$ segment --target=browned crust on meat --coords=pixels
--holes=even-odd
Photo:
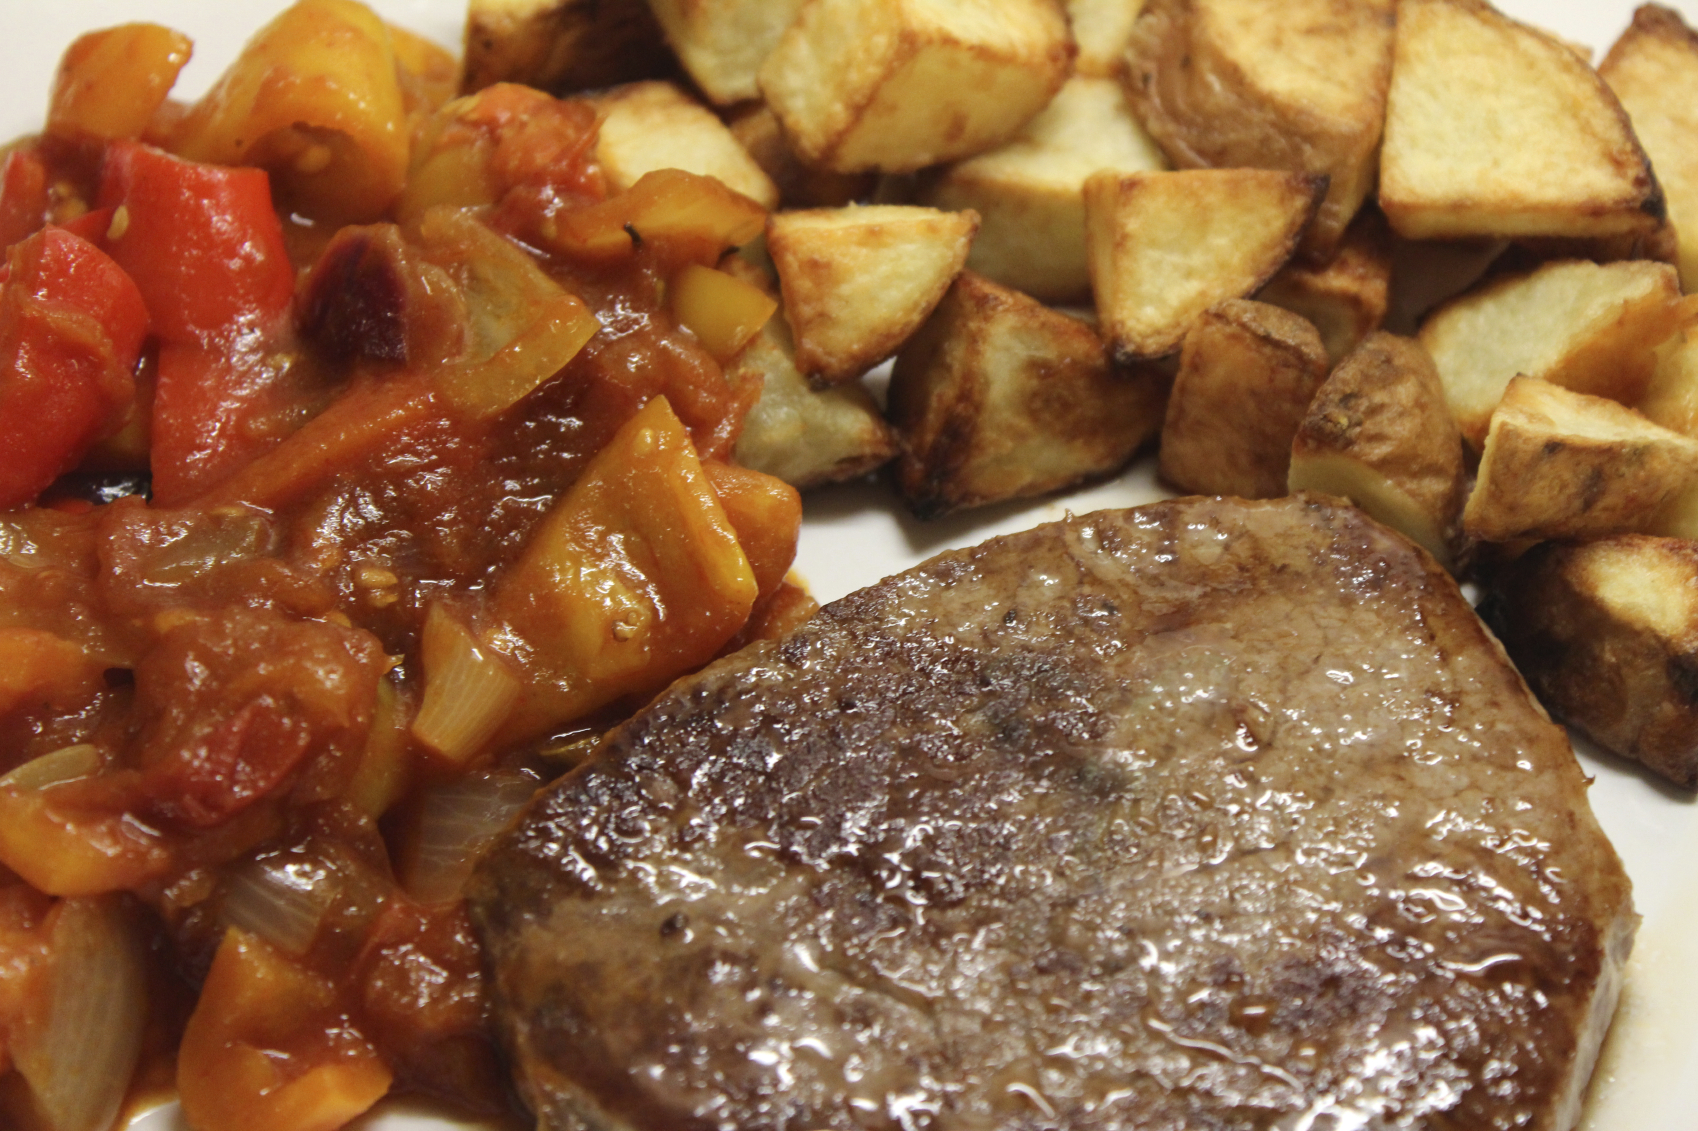
[[[835,602],[782,643],[755,646],[675,685],[539,802],[481,869],[472,902],[491,956],[506,1035],[543,1128],[897,1128],[906,1114],[928,1128],[1239,1128],[1329,1111],[1402,1127],[1570,1126],[1633,924],[1627,879],[1590,812],[1574,755],[1447,577],[1425,554],[1351,509],[1325,500],[1180,500],[1073,519],[952,553]]]

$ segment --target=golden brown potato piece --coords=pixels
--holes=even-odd
[[[1255,167],[1330,177],[1317,219],[1305,238],[1305,251],[1323,259],[1329,257],[1373,185],[1392,62],[1395,0],[1148,0],[1129,37],[1125,83],[1135,112],[1177,167]]]
[[[1007,140],[1051,99],[1066,77],[1073,51],[1064,14],[1054,0],[966,0],[945,4],[930,0],[809,0],[761,67],[759,88],[805,163],[841,172],[905,172],[970,155]]]
[[[1132,117],[1117,80],[1074,76],[1013,141],[949,167],[921,198],[926,203],[948,210],[973,209],[982,219],[967,264],[973,271],[1051,304],[1085,301],[1091,291],[1085,244],[1083,189],[1085,179],[1098,170],[1151,171],[1165,168],[1163,155]]]
[[[1161,416],[1164,378],[1145,366],[1123,375],[1111,371],[1102,342],[1086,324],[967,271],[961,274],[929,320],[898,355],[890,387],[889,413],[904,441],[897,482],[914,513],[929,519],[959,508],[1051,492],[1118,469],[1155,431]]]
[[[562,94],[676,74],[677,63],[646,0],[469,0],[466,23],[463,92],[472,93],[499,82],[515,82]]]
[[[1159,469],[1161,477],[1181,490],[1197,493],[1269,498],[1285,495],[1294,439],[1307,408],[1328,372],[1328,357],[1316,329],[1299,315],[1262,303],[1237,299],[1226,301],[1206,312],[1187,334],[1161,432]]]
[[[1688,436],[1698,437],[1698,326],[1688,323],[1657,349],[1655,368],[1642,399],[1633,406],[1655,423]],[[1692,312],[1693,319],[1698,321],[1698,299],[1689,297],[1682,302],[1683,310]]]
[[[1630,534],[1581,544],[1551,543],[1534,548],[1499,578],[1483,611],[1514,661],[1552,714],[1588,734],[1594,741],[1688,789],[1698,785],[1698,542]]]
[[[1221,301],[1255,293],[1291,257],[1324,192],[1324,179],[1248,168],[1123,174],[1105,170],[1088,177],[1084,190],[1089,268],[1099,320],[1118,361],[1158,358],[1175,352],[1201,314]]]
[[[1287,484],[1290,491],[1314,491],[1346,497],[1380,521],[1410,537],[1448,567],[1452,560],[1450,546],[1461,514],[1465,476],[1462,438],[1449,412],[1437,370],[1419,342],[1379,331],[1371,335],[1326,378],[1311,402],[1294,438]]]
[[[1074,66],[1075,74],[1097,78],[1117,78],[1132,27],[1144,4],[1144,0],[1066,0],[1067,16],[1078,51]]]
[[[1669,265],[1634,260],[1602,265],[1584,261],[1550,262],[1529,274],[1504,277],[1448,303],[1425,321],[1419,336],[1438,367],[1452,411],[1466,438],[1476,450],[1483,444],[1491,414],[1510,379],[1520,373],[1579,391],[1633,404],[1639,400],[1655,366],[1655,349],[1680,326],[1683,316],[1676,273]]]
[[[731,115],[728,124],[733,135],[778,188],[781,208],[839,207],[871,198],[877,184],[877,176],[870,174],[842,174],[807,167],[798,160],[783,133],[776,116],[764,103],[751,103]]]
[[[734,452],[739,464],[775,476],[800,489],[855,478],[887,462],[897,451],[897,440],[868,391],[857,381],[822,390],[813,390],[796,364],[791,331],[781,312],[770,319],[759,334],[727,368],[727,378],[734,385],[753,378],[763,381],[760,399],[748,414]]]
[[[768,221],[767,247],[781,282],[785,308],[796,336],[798,365],[820,386],[851,380],[894,353],[930,314],[963,266],[978,223],[976,215],[903,205],[872,205],[775,213]]]
[[[1595,537],[1646,530],[1675,495],[1698,476],[1698,441],[1661,427],[1613,400],[1577,393],[1535,378],[1517,377],[1510,382],[1492,418],[1474,488],[1463,512],[1464,529],[1468,535],[1489,542]]]
[[[1501,15],[1482,0],[1402,0],[1381,161],[1379,202],[1397,232],[1412,238],[1437,239],[1494,236],[1603,236],[1654,229],[1665,215],[1661,192],[1619,102],[1584,59],[1554,37]]]
[[[1632,25],[1615,44],[1599,68],[1600,75],[1619,98],[1632,123],[1633,130],[1649,156],[1665,198],[1677,239],[1677,254],[1683,287],[1687,291],[1698,289],[1698,37],[1675,10],[1647,3],[1636,10]]]
[[[614,192],[627,189],[647,173],[666,167],[713,177],[768,209],[776,207],[780,196],[775,185],[719,118],[673,83],[653,81],[620,86],[594,99],[603,117],[595,153]]]
[[[795,16],[803,0],[647,0],[685,69],[707,97],[722,106],[759,96],[757,77],[761,64]]]
[[[1387,313],[1392,272],[1391,245],[1385,222],[1377,211],[1371,209],[1358,215],[1331,261],[1319,266],[1301,259],[1290,262],[1256,295],[1257,300],[1279,306],[1302,316],[1316,326],[1335,365],[1382,325]]]

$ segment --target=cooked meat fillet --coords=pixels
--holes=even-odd
[[[1110,1129],[1569,1128],[1612,1008],[1635,921],[1627,878],[1591,813],[1574,755],[1445,574],[1426,555],[1353,509],[1315,498],[1260,501],[1185,499],[1071,519],[941,557],[833,603],[784,642],[749,648],[672,687],[538,801],[482,867],[472,895],[519,1084],[545,1130]]]

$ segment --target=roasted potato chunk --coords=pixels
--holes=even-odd
[[[1477,450],[1483,444],[1491,414],[1510,379],[1519,374],[1630,404],[1638,402],[1654,369],[1657,345],[1668,339],[1684,318],[1675,270],[1668,265],[1634,260],[1602,265],[1582,261],[1549,263],[1528,274],[1507,276],[1448,303],[1425,321],[1419,336],[1438,367],[1452,411],[1464,435]]]
[[[1196,320],[1215,303],[1255,293],[1291,257],[1324,192],[1324,179],[1252,168],[1123,174],[1105,170],[1088,177],[1084,191],[1089,269],[1100,324],[1119,361],[1158,358],[1175,352]]]
[[[1698,437],[1698,327],[1689,324],[1658,347],[1654,371],[1643,397],[1634,407],[1655,423],[1688,436]],[[1683,301],[1683,308],[1690,310],[1696,300],[1689,298]]]
[[[769,209],[778,206],[779,194],[776,186],[717,116],[672,83],[653,81],[630,84],[607,92],[594,100],[603,117],[595,153],[614,192],[627,189],[645,174],[662,168],[677,168],[714,178]]]
[[[691,78],[712,101],[722,106],[759,96],[757,77],[761,64],[795,16],[804,0],[647,0],[668,39]]]
[[[871,198],[877,184],[877,176],[870,174],[844,174],[810,168],[799,161],[784,136],[776,115],[763,103],[751,103],[732,114],[727,122],[732,134],[779,189],[780,207],[838,207]]]
[[[1585,543],[1551,543],[1534,548],[1498,578],[1483,612],[1519,669],[1552,714],[1586,733],[1602,746],[1641,764],[1688,790],[1698,785],[1698,542],[1629,534]]]
[[[1294,439],[1307,408],[1328,372],[1328,357],[1317,330],[1299,315],[1264,303],[1234,299],[1208,310],[1187,334],[1161,432],[1159,471],[1164,480],[1187,492],[1267,498],[1285,495]]]
[[[676,74],[677,63],[646,0],[469,0],[466,19],[463,90],[472,93],[499,82],[514,82],[561,94]]]
[[[1411,238],[1436,239],[1494,236],[1601,236],[1651,231],[1664,219],[1664,198],[1618,101],[1584,59],[1556,38],[1503,16],[1482,0],[1402,0],[1381,158],[1379,202],[1396,231]]]
[[[1316,326],[1335,365],[1382,325],[1387,315],[1392,271],[1390,239],[1383,219],[1374,209],[1357,216],[1333,259],[1320,266],[1300,259],[1287,263],[1256,296],[1257,300],[1282,307],[1302,316]]]
[[[1532,378],[1516,377],[1509,384],[1491,420],[1475,486],[1464,509],[1464,529],[1470,536],[1491,542],[1594,537],[1645,530],[1683,487],[1698,477],[1698,441],[1659,426],[1612,400],[1578,393]]]
[[[851,380],[895,352],[932,311],[964,264],[978,221],[972,212],[951,213],[917,206],[875,205],[776,213],[768,221],[767,248],[778,273],[786,309],[796,336],[798,364],[819,386]]]
[[[1074,52],[1064,14],[1052,0],[969,0],[945,5],[923,0],[809,0],[760,68],[760,89],[804,163],[842,172],[905,172],[970,155],[1007,140],[1051,99],[1065,78]]]
[[[812,389],[796,362],[791,331],[781,312],[770,319],[760,333],[727,369],[727,378],[735,385],[754,378],[763,382],[760,398],[746,417],[734,453],[739,464],[778,477],[799,489],[855,478],[883,464],[897,453],[897,440],[868,391],[857,381],[822,390]]]
[[[1667,202],[1668,215],[1674,226],[1682,285],[1688,292],[1698,289],[1698,140],[1698,37],[1675,10],[1647,3],[1636,10],[1632,25],[1614,45],[1599,68],[1600,75],[1622,102],[1636,135],[1649,156]]]
[[[948,210],[973,209],[982,221],[967,264],[980,274],[1052,304],[1084,301],[1091,291],[1086,252],[1083,184],[1097,170],[1152,171],[1166,167],[1163,155],[1132,117],[1117,80],[1074,76],[1012,142],[950,166],[922,196],[923,202]]]
[[[1415,340],[1376,332],[1332,371],[1315,394],[1293,440],[1287,484],[1291,491],[1317,491],[1349,498],[1373,517],[1411,538],[1447,566],[1452,562],[1451,545],[1462,507],[1465,476],[1462,439],[1446,404],[1438,373],[1426,351]]]
[[[1160,419],[1165,379],[1145,366],[1123,375],[1112,372],[1101,340],[1086,324],[967,271],[961,274],[929,320],[898,355],[889,391],[889,414],[904,440],[897,478],[903,497],[919,517],[931,518],[960,508],[1051,492],[1118,469],[1154,433]]]
[[[1074,64],[1074,74],[1096,78],[1117,78],[1120,70],[1133,25],[1144,5],[1144,0],[1064,0],[1069,23],[1078,51]]]
[[[1323,204],[1305,239],[1305,250],[1323,259],[1329,257],[1373,185],[1392,62],[1395,0],[1148,0],[1130,35],[1125,76],[1128,97],[1141,121],[1177,167],[1254,167],[1329,177]]]

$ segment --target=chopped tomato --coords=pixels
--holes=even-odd
[[[57,477],[74,466],[92,443],[120,427],[135,395],[134,370],[147,327],[147,313],[137,288],[120,266],[91,243],[61,229],[47,228],[14,246],[8,258],[9,277],[0,296],[0,509],[28,503]]]
[[[237,607],[211,617],[188,620],[165,633],[136,669],[138,711],[147,719],[139,750],[150,814],[182,827],[201,829],[219,825],[293,782],[306,801],[339,794],[357,767],[375,704],[383,652],[368,632],[319,621],[294,621],[276,614]]]

